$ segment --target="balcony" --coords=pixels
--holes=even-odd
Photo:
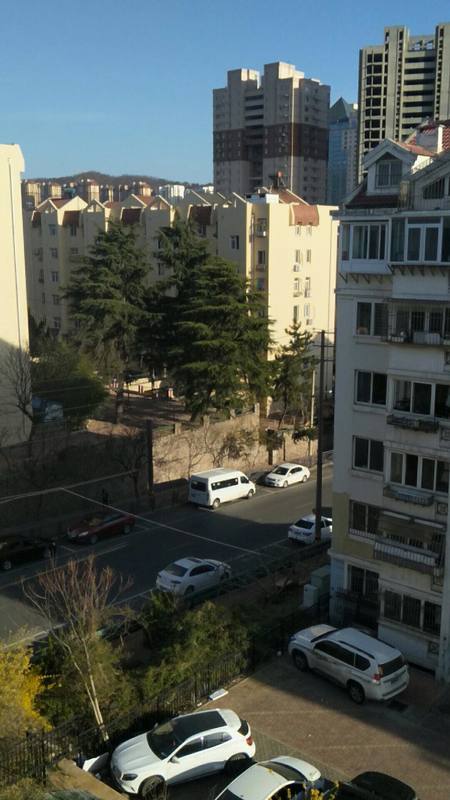
[[[417,418],[409,416],[405,416],[400,414],[393,413],[388,415],[386,420],[387,424],[397,427],[426,433],[435,433],[439,428],[439,422],[433,418],[429,419]]]
[[[388,498],[411,504],[427,507],[432,505],[434,501],[434,495],[430,493],[426,493],[407,487],[393,486],[390,484],[386,484],[383,489],[383,495]]]
[[[387,324],[385,339],[391,343],[400,344],[437,347],[436,346],[450,347],[450,305],[429,301],[420,302],[402,301],[397,299],[388,303]]]
[[[267,226],[265,225],[255,225],[254,230],[254,235],[255,237],[259,237],[266,238],[267,236]]]
[[[390,543],[378,540],[374,542],[373,557],[378,560],[398,566],[413,569],[417,571],[434,575],[439,563],[440,558],[439,554],[431,551],[424,551],[418,548],[414,548],[396,543]]]

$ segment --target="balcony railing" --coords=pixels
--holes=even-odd
[[[430,493],[424,493],[417,491],[412,488],[392,486],[391,484],[386,484],[383,489],[383,496],[403,502],[424,506],[430,506],[434,501],[434,495]]]
[[[436,568],[439,560],[439,555],[431,551],[423,551],[414,548],[403,546],[399,544],[393,544],[378,540],[374,543],[373,554],[375,559],[429,574],[434,574]]]
[[[401,415],[401,414],[392,413],[388,415],[386,420],[387,424],[397,427],[407,429],[428,433],[435,433],[439,428],[439,422],[433,418],[434,419],[424,419]]]

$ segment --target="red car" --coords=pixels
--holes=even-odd
[[[70,540],[76,542],[94,544],[101,538],[105,538],[117,534],[127,534],[131,532],[135,523],[134,517],[130,515],[117,512],[105,511],[107,512],[98,512],[87,517],[75,527],[68,529],[67,535]]]

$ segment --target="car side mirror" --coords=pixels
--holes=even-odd
[[[178,764],[180,763],[180,759],[176,756],[174,756],[170,759],[171,763]]]

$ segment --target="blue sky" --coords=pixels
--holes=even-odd
[[[413,34],[432,33],[436,23],[450,20],[449,0],[436,0],[429,4],[412,0],[408,3],[380,0],[367,6],[359,0],[325,0],[309,4],[297,0],[186,0],[118,0],[19,0],[15,3],[0,0],[2,23],[0,33],[0,142],[19,142],[26,160],[26,176],[55,176],[91,169],[117,174],[128,173],[152,174],[174,180],[208,181],[212,178],[212,88],[225,85],[227,69],[246,67],[262,70],[263,64],[279,60],[293,63],[306,74],[331,85],[333,101],[342,95],[351,102],[357,99],[358,50],[362,46],[381,42],[385,25],[406,24]]]

